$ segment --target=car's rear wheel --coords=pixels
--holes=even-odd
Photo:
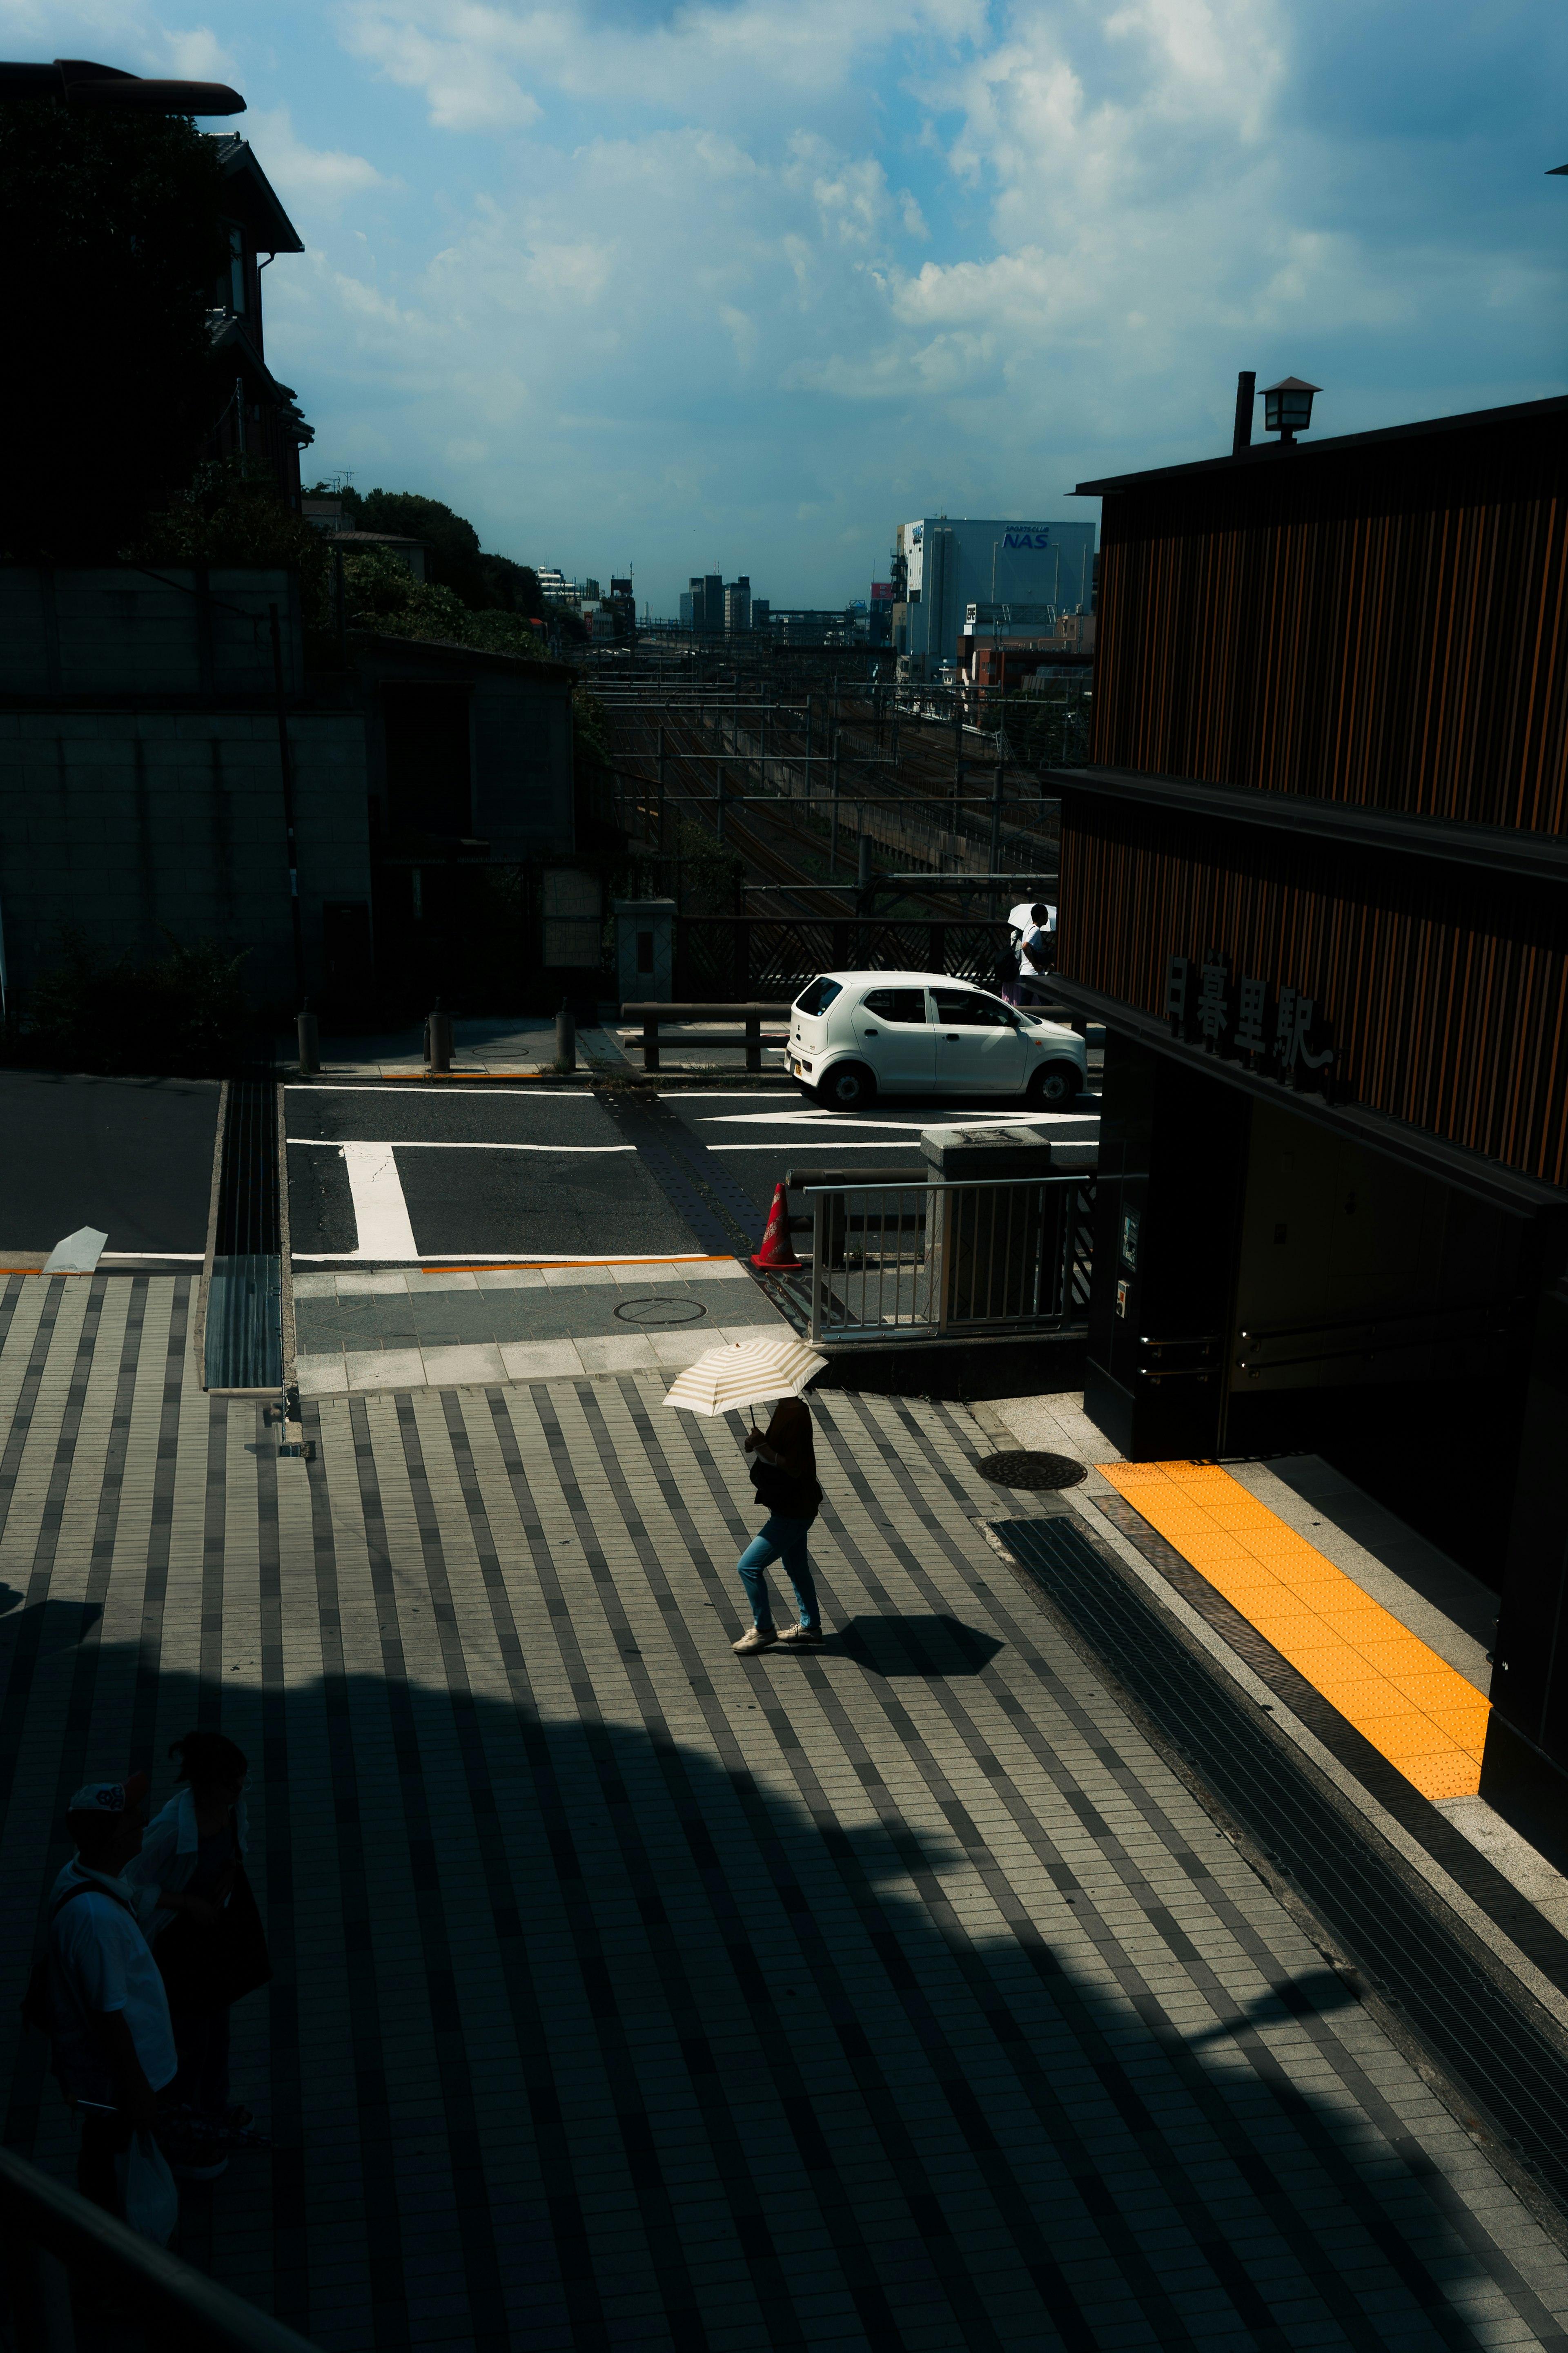
[[[1057,1109],[1076,1102],[1080,1092],[1081,1079],[1076,1063],[1058,1061],[1046,1064],[1032,1074],[1026,1092],[1026,1100],[1031,1108]]]
[[[876,1083],[870,1070],[858,1063],[842,1062],[835,1065],[825,1076],[816,1090],[817,1100],[826,1109],[845,1113],[864,1109],[875,1100]]]

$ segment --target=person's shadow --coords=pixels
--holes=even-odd
[[[828,1631],[822,1649],[841,1651],[886,1678],[973,1676],[989,1663],[1004,1646],[996,1639],[946,1614],[879,1615],[867,1612],[849,1620],[839,1632]]]
[[[103,1617],[100,1603],[51,1598],[26,1606],[24,1593],[6,1583],[0,1583],[0,1687],[9,1681],[16,1660],[37,1662],[76,1647]]]

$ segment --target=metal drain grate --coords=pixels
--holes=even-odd
[[[282,1386],[279,1207],[275,1085],[258,1079],[239,1079],[229,1083],[214,1240],[215,1248],[205,1326],[206,1384],[210,1389],[261,1390]]]
[[[1075,1485],[1086,1476],[1086,1465],[1071,1458],[1043,1451],[1018,1450],[995,1453],[980,1461],[976,1466],[981,1475],[994,1483],[1016,1489],[1042,1491],[1058,1491]]]

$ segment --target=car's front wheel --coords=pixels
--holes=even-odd
[[[1076,1063],[1058,1061],[1046,1064],[1031,1075],[1026,1092],[1026,1101],[1032,1108],[1057,1109],[1076,1102],[1080,1092],[1081,1079]]]
[[[825,1108],[843,1113],[863,1110],[875,1100],[876,1087],[872,1074],[863,1064],[843,1062],[834,1065],[816,1088],[817,1100]]]

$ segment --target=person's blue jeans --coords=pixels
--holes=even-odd
[[[753,1614],[753,1623],[761,1630],[773,1625],[765,1570],[774,1560],[780,1560],[795,1589],[802,1626],[819,1629],[818,1606],[807,1555],[809,1522],[775,1514],[772,1514],[736,1564]]]

